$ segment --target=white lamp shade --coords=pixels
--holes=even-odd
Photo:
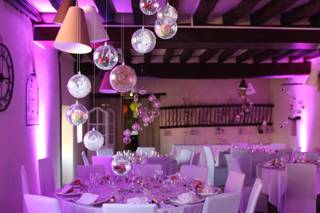
[[[92,51],[88,34],[87,25],[85,20],[85,16],[83,10],[79,7],[70,7],[66,15],[62,25],[58,33],[54,43],[54,47],[59,50],[65,52],[75,54],[84,54],[88,53]]]
[[[96,10],[96,9],[94,6],[90,5],[83,7],[83,8],[88,29],[89,37],[90,41],[93,43],[97,42],[101,42],[109,40],[109,37],[103,25],[103,21],[101,17]]]

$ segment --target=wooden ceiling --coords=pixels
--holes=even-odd
[[[124,50],[126,63],[145,71],[137,73],[141,75],[168,78],[226,78],[261,77],[279,75],[292,75],[307,74],[310,70],[309,60],[319,57],[318,46],[320,38],[320,0],[168,0],[177,9],[180,15],[178,21],[179,27],[177,35],[169,40],[162,40],[158,38],[156,47],[151,53],[144,55],[137,54],[132,48],[130,42],[132,33],[144,23],[148,27],[152,28],[155,17],[144,17],[138,6],[138,0],[126,0],[131,2],[132,13],[120,14],[115,7],[115,0],[94,0],[96,5],[103,19],[107,21],[107,29],[112,43],[115,47],[120,48],[120,32],[121,16],[125,16],[124,31],[125,37]],[[41,14],[36,14],[34,33],[34,40],[41,41],[53,41],[60,27],[42,25]],[[58,8],[61,0],[49,0],[54,7]],[[194,12],[190,14],[186,13],[188,1],[196,2],[187,9]],[[23,8],[25,0],[18,0],[15,4]]]

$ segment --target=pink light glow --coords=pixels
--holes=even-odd
[[[306,111],[305,110],[302,114],[302,119],[300,121],[296,121],[298,122],[298,143],[301,148],[301,151],[304,152],[308,151],[308,140],[309,142],[308,133],[308,116],[308,112]]]
[[[40,13],[47,13],[56,12],[55,8],[52,6],[49,0],[28,0],[28,2],[34,6]]]
[[[48,150],[47,149],[47,142],[46,144],[47,138],[47,131],[46,126],[48,121],[46,119],[45,111],[45,107],[43,104],[39,104],[39,124],[36,128],[36,141],[35,139],[36,147],[36,157],[37,161],[39,159],[46,158]]]
[[[36,41],[34,41],[34,45],[35,44],[42,49],[46,49],[45,48],[40,42]]]

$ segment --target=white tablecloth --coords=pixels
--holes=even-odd
[[[278,212],[283,212],[284,208],[284,194],[286,189],[285,178],[285,169],[281,169],[267,168],[263,167],[261,171],[262,173],[262,177],[261,177],[263,185],[262,189],[262,193],[268,195],[268,202],[275,206],[278,210]],[[318,181],[317,182],[317,188],[316,190],[318,195],[320,192],[320,186],[319,181]],[[320,180],[320,173],[319,168],[317,173],[318,177],[316,180]]]
[[[62,210],[63,213],[102,213],[102,207],[94,207],[81,205],[71,202],[61,199],[60,198],[60,203]],[[181,206],[179,207],[169,206],[171,207],[162,208],[157,210],[157,213],[202,213],[203,203],[198,204]]]

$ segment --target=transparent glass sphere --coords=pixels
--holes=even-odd
[[[76,103],[72,105],[67,109],[66,116],[69,123],[75,126],[77,126],[86,122],[88,118],[88,110],[82,104]]]
[[[164,18],[160,19],[157,19],[155,23],[154,29],[157,36],[162,39],[169,39],[173,37],[174,37],[177,32],[177,28],[178,29],[176,21],[170,18]]]
[[[152,31],[148,29],[142,28],[134,32],[133,36],[132,34],[131,42],[132,46],[136,52],[143,54],[151,52],[154,48],[156,44],[156,37]]]
[[[127,174],[131,169],[131,162],[125,157],[120,155],[120,156],[115,155],[113,159],[111,164],[112,168],[112,172],[113,171],[115,175],[122,176]]]
[[[99,69],[106,70],[111,70],[118,62],[118,54],[117,52],[112,46],[105,43],[104,45],[99,47],[94,51],[93,58],[95,64]]]
[[[75,98],[83,98],[89,94],[91,90],[91,83],[89,79],[84,75],[83,75],[80,73],[78,73],[70,78],[67,85],[67,88],[70,94]]]
[[[112,70],[110,74],[110,83],[113,89],[119,92],[128,92],[136,85],[137,81],[137,77],[135,72],[130,66],[124,65],[119,65]]]
[[[96,151],[100,149],[103,146],[104,142],[104,138],[102,134],[98,131],[94,129],[91,130],[85,134],[84,139],[84,144],[87,149],[91,151]]]
[[[167,4],[163,6],[158,9],[157,14],[157,18],[159,19],[166,18],[170,18],[174,20],[175,21],[177,21],[178,17],[178,15],[177,11],[174,7],[169,4]]]
[[[141,11],[146,15],[154,15],[157,11],[159,7],[160,6],[158,1],[156,0],[140,0],[139,6]]]

